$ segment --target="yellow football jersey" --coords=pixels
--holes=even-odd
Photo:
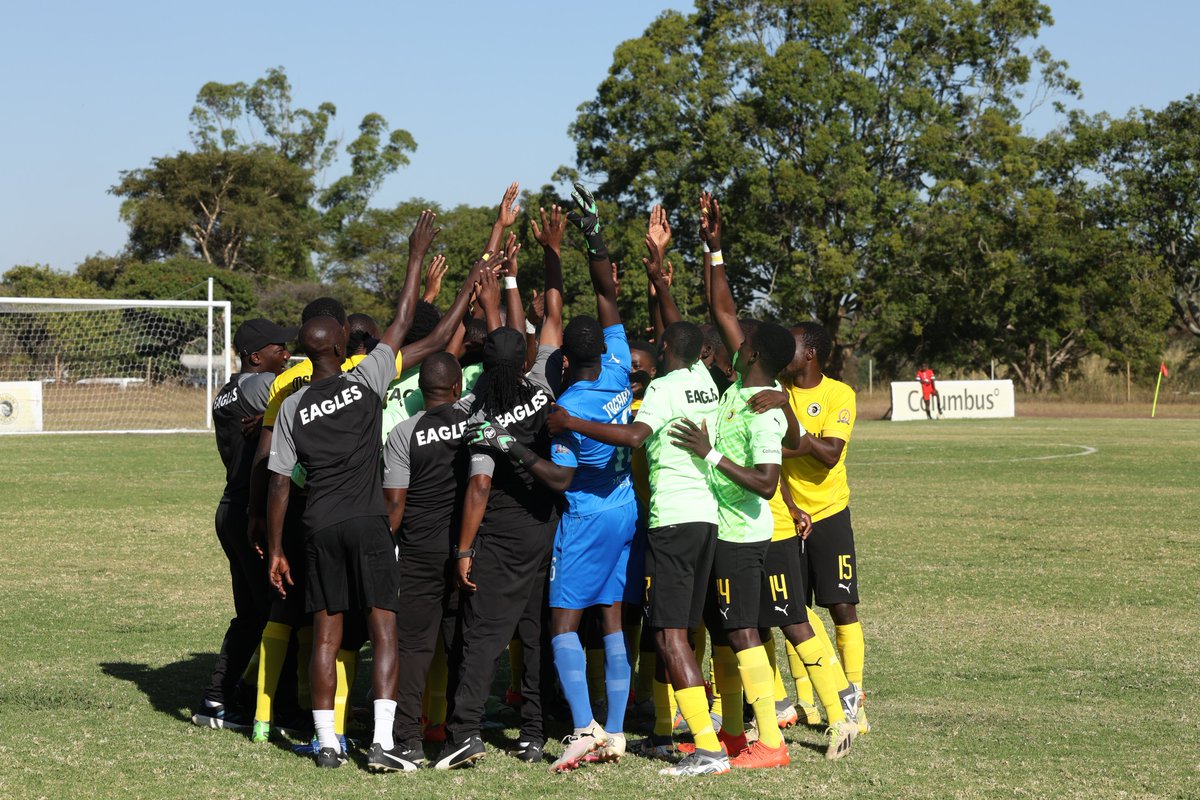
[[[290,395],[310,382],[313,368],[311,360],[305,359],[278,375],[272,384],[268,404],[263,417],[263,427],[274,427],[282,403]],[[350,370],[365,358],[365,353],[348,357],[343,363],[341,368],[343,372]],[[399,351],[396,356],[396,372],[397,378],[401,371],[402,357]]]
[[[827,518],[846,508],[849,501],[849,489],[846,477],[845,461],[856,415],[856,399],[854,390],[845,383],[824,376],[815,388],[805,389],[785,384],[791,407],[799,422],[809,434],[823,438],[832,437],[846,442],[838,462],[833,468],[829,468],[812,456],[783,459],[782,471],[793,500],[799,508],[809,513],[814,521]],[[785,539],[795,535],[794,523],[778,490],[770,503],[775,524],[773,540]]]

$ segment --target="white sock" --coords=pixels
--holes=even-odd
[[[394,719],[397,703],[393,700],[374,699],[373,703],[374,719],[374,733],[373,742],[381,745],[384,750],[390,750],[394,747],[393,732]]]
[[[321,748],[331,748],[336,751],[340,752],[340,745],[335,732],[334,721],[335,712],[331,709],[325,710],[314,709],[312,713],[314,722],[314,726]]]

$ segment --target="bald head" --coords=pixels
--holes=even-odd
[[[442,351],[427,357],[421,365],[419,376],[419,389],[427,397],[427,408],[431,397],[440,400],[453,400],[461,393],[462,370],[456,358],[446,352]]]
[[[344,326],[335,319],[328,316],[318,316],[304,323],[299,335],[299,341],[307,354],[315,362],[336,360],[340,363],[345,358],[347,335]]]

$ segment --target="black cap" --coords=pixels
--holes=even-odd
[[[509,327],[501,327],[489,333],[483,347],[482,359],[485,370],[494,366],[507,366],[517,369],[523,369],[525,361],[527,344],[525,335]]]
[[[246,356],[259,350],[270,344],[281,344],[294,340],[299,332],[299,327],[282,327],[264,318],[255,318],[242,323],[238,328],[234,336],[234,346],[239,356]]]

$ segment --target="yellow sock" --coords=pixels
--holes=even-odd
[[[518,639],[514,639],[509,642],[508,652],[510,667],[510,679],[509,688],[515,693],[520,693],[521,689],[521,684],[524,668],[522,643]],[[439,633],[439,641],[441,641],[441,637]]]
[[[353,664],[357,662],[357,651],[340,649],[337,654],[335,663],[337,680],[334,699],[334,734],[345,735],[349,704],[349,697],[352,685]]]
[[[675,697],[680,710],[692,733],[695,745],[699,749],[711,751],[720,751],[720,744],[713,729],[704,686],[696,686],[675,691]]]
[[[738,670],[747,700],[753,709],[757,721],[760,741],[767,747],[778,748],[782,742],[782,736],[777,724],[774,702],[774,692],[772,671],[765,647],[761,646],[737,652]]]
[[[605,672],[605,650],[590,648],[586,650],[586,680],[588,685],[590,702],[593,707],[605,701],[606,697]]]
[[[448,679],[448,662],[440,634],[434,652],[427,679],[427,701],[425,715],[429,726],[445,724],[447,711],[447,700],[446,696]]]
[[[814,636],[796,646],[796,650],[803,662],[812,684],[826,711],[827,719],[831,725],[846,720],[838,694],[848,688],[848,682],[839,662],[829,658],[818,638]]]
[[[296,630],[297,642],[297,697],[299,708],[311,711],[311,688],[309,672],[313,638],[313,626],[309,625]]]
[[[817,638],[821,643],[827,655],[832,659],[838,660],[838,653],[829,637],[827,630],[820,616],[810,606],[807,610],[808,621],[812,627]]]
[[[640,651],[639,656],[637,676],[635,688],[635,701],[642,702],[647,699],[653,699],[653,686],[656,667],[656,651]]]
[[[255,720],[267,722],[271,720],[272,702],[277,689],[291,633],[291,626],[276,622],[268,622],[264,629],[259,651],[259,668],[257,682],[257,696]]]
[[[668,736],[672,734],[674,720],[677,708],[674,693],[670,684],[654,680],[652,689],[655,709],[655,720],[653,732],[657,736]]]
[[[861,687],[863,679],[863,675],[865,652],[865,644],[860,621],[847,625],[836,625],[835,630],[837,647],[841,655],[841,660],[847,679],[851,682]]]
[[[773,636],[763,643],[766,654],[773,673],[773,699],[775,702],[786,701],[789,697],[784,686],[778,663],[776,647]]]
[[[706,646],[706,629],[702,626],[689,631],[693,644],[693,651],[697,664],[701,665],[705,656]]]
[[[742,680],[738,667],[738,658],[729,646],[714,646],[712,654],[714,677],[714,684],[720,691],[722,714],[722,730],[731,735],[736,736],[744,733],[744,723],[742,710],[743,694]]]
[[[801,660],[790,642],[785,641],[789,665],[796,690],[797,701],[804,705],[810,706],[814,705],[813,687]]]

